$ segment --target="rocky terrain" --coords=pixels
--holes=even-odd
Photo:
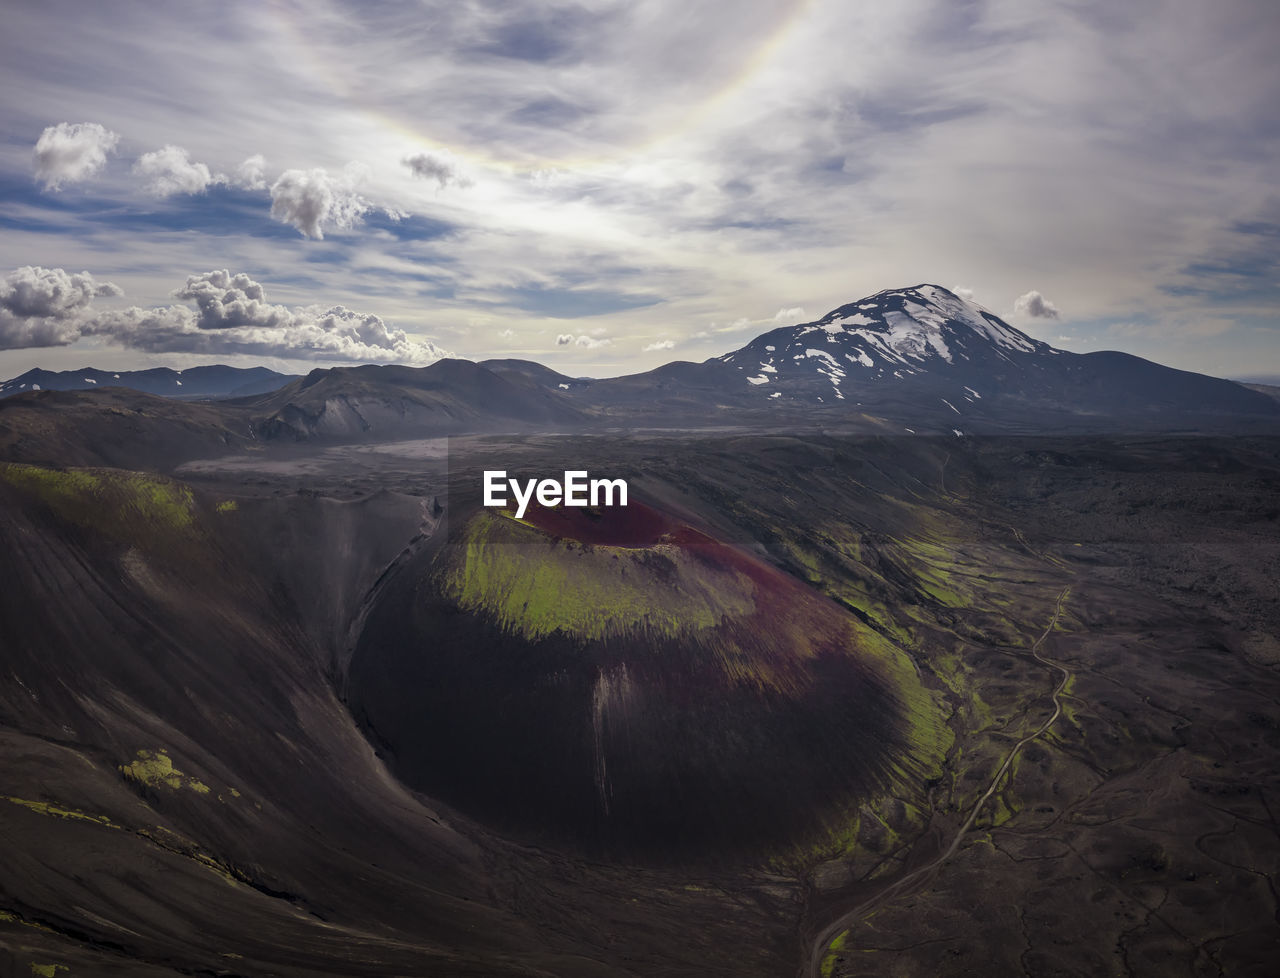
[[[1280,939],[1274,883],[1280,765],[1280,436],[1176,431],[1196,414],[1174,411],[1167,430],[981,435],[897,431],[903,420],[838,406],[789,427],[750,408],[689,423],[719,377],[772,411],[731,362],[618,381],[611,405],[597,387],[516,362],[319,371],[270,394],[221,404],[180,402],[126,389],[23,393],[0,401],[0,544],[8,558],[1,596],[0,974],[320,976],[953,975],[976,974],[1270,975]],[[580,465],[631,486],[627,510],[533,508],[523,515],[479,505],[480,472],[557,473]],[[1058,356],[1019,345],[985,319],[1007,355]],[[1019,403],[992,380],[974,402]],[[905,342],[888,348],[909,359],[937,349]],[[1249,400],[1240,427],[1265,424]]]

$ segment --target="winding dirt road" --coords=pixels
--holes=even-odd
[[[881,904],[929,878],[955,853],[986,802],[995,794],[1021,749],[1028,743],[1043,735],[1061,715],[1062,709],[1060,697],[1072,675],[1066,667],[1041,655],[1040,648],[1060,620],[1065,602],[1071,591],[1070,586],[1064,587],[1058,596],[1054,613],[1048,625],[1030,648],[1032,656],[1043,664],[1062,674],[1051,695],[1054,706],[1053,713],[1038,729],[1019,740],[1011,749],[984,792],[973,806],[948,847],[930,862],[898,878],[874,895],[839,917],[820,932],[814,941],[807,959],[800,972],[801,978],[821,978],[821,964],[836,937]]]

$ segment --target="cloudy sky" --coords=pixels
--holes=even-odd
[[[1276,66],[1280,8],[1273,0],[894,0],[692,0],[265,2],[187,5],[9,0],[0,47],[0,378],[28,369],[262,362],[291,368],[352,361],[425,363],[442,354],[533,358],[570,373],[608,375],[726,352],[773,325],[809,320],[875,290],[927,282],[971,290],[976,300],[1031,334],[1068,350],[1121,349],[1189,369],[1229,376],[1280,374],[1280,71]]]

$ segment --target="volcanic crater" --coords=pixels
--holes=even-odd
[[[521,521],[502,511],[474,509],[452,515],[454,529],[403,564],[373,606],[351,662],[347,702],[401,779],[508,833],[603,854],[642,858],[708,858],[783,848],[819,838],[847,806],[896,787],[912,795],[937,770],[950,736],[933,695],[922,686],[907,655],[835,603],[773,566],[648,504],[594,510],[532,508]]]

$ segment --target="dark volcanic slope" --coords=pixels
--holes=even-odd
[[[500,374],[468,361],[447,359],[422,368],[395,366],[365,366],[312,371],[308,376],[252,403],[254,410],[261,418],[256,428],[264,437],[278,439],[388,437],[427,432],[438,434],[488,430],[519,430],[535,426],[573,426],[582,422],[581,413],[556,392],[525,375],[507,370]]]
[[[273,593],[270,575],[258,576],[236,537],[240,512],[230,503],[198,498],[180,483],[105,468],[62,472],[30,466],[0,465],[0,546],[22,574],[0,590],[0,640],[10,681],[0,687],[5,788],[0,804],[6,927],[23,922],[60,936],[63,948],[125,964],[182,967],[182,962],[244,959],[240,974],[324,975],[336,960],[348,961],[346,974],[517,973],[487,950],[483,968],[468,964],[465,932],[479,927],[487,947],[521,928],[480,908],[484,891],[474,850],[382,773]],[[394,949],[377,939],[390,926],[418,935]],[[345,927],[329,931],[320,922],[340,911]],[[316,844],[320,837],[344,840],[341,848]],[[100,962],[82,973],[109,973]]]
[[[0,459],[60,465],[103,465],[166,471],[189,459],[225,454],[251,446],[256,440],[250,415],[225,405],[182,403],[157,396],[116,388],[97,391],[41,391],[0,399]]]
[[[559,390],[569,390],[582,387],[592,382],[590,378],[572,378],[536,362],[516,359],[489,359],[480,362],[480,366],[510,380],[520,379],[516,382],[531,382],[543,388]]]
[[[948,740],[937,707],[903,655],[841,607],[766,564],[635,501],[627,509],[535,511],[523,522],[486,511],[474,515],[453,541],[430,549],[408,564],[372,612],[352,664],[348,698],[406,781],[504,828],[619,854],[706,859],[815,836],[840,807],[890,790],[909,795],[935,774]]]

